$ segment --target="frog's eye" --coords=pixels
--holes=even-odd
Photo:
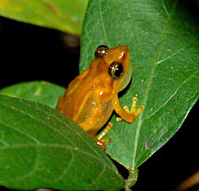
[[[123,75],[124,71],[122,64],[123,63],[117,62],[116,61],[112,63],[109,68],[109,75],[113,78],[119,78]]]
[[[95,52],[95,57],[97,58],[101,58],[107,54],[108,54],[108,50],[107,52],[108,47],[104,45],[102,45],[98,47]]]

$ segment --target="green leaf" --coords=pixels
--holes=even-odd
[[[82,24],[88,0],[72,0],[74,1],[66,0],[36,0],[32,1],[22,0],[1,0],[0,5],[0,15],[5,17],[32,24],[44,27],[47,27],[60,30],[66,32],[77,34],[81,33]]]
[[[64,92],[65,92],[65,88],[59,86],[52,83],[41,81],[35,81],[31,82],[25,82],[14,85],[4,88],[0,90],[0,94],[2,94],[9,95],[9,96],[21,98],[33,101],[55,108],[59,97],[63,96]]]
[[[186,1],[162,0],[151,1],[147,0],[140,1],[136,0],[113,1],[111,0],[90,0],[83,27],[80,70],[84,70],[94,58],[94,52],[97,47],[102,44],[112,47],[124,44],[129,46],[131,54],[131,61],[133,70],[132,81],[130,85],[126,90],[120,100],[122,106],[127,105],[131,108],[131,97],[138,96],[138,107],[143,104],[146,108],[132,125],[125,122],[115,122],[115,114],[112,119],[113,127],[108,136],[112,138],[112,143],[107,144],[107,154],[133,172],[138,167],[169,140],[176,132],[180,127],[188,114],[191,108],[197,100],[199,96],[199,51],[198,46],[199,42],[198,35],[198,25],[189,9],[188,10]]]
[[[42,187],[46,187],[54,189],[69,190],[80,190],[84,189],[99,190],[116,190],[124,187],[124,180],[117,172],[115,167],[110,160],[94,141],[92,140],[90,136],[72,121],[54,109],[37,103],[32,102],[0,95],[0,184],[7,187],[15,189],[34,189]]]

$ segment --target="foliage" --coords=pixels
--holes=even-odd
[[[124,122],[116,123],[114,114],[111,120],[114,126],[108,136],[114,141],[107,145],[106,153],[129,170],[130,174],[128,181],[129,187],[136,182],[137,168],[170,139],[180,127],[199,96],[199,72],[198,27],[195,19],[184,1],[163,0],[151,1],[145,0],[141,2],[136,0],[113,1],[109,0],[90,0],[84,21],[82,38],[80,69],[84,70],[94,57],[93,53],[98,46],[102,44],[112,47],[124,44],[129,46],[131,53],[131,61],[133,69],[132,82],[120,98],[121,104],[131,106],[131,97],[138,96],[138,105],[144,105],[146,109],[132,125]],[[109,189],[114,185],[114,190],[122,187],[124,183],[114,167],[88,136],[72,122],[48,107],[40,104],[9,97],[1,96],[0,101],[0,122],[2,131],[0,140],[2,153],[8,147],[7,154],[3,154],[4,173],[13,181],[0,180],[1,184],[13,188],[33,189],[32,188],[48,186],[55,189],[72,189],[71,185],[66,182],[74,177],[74,189],[79,189],[77,182],[79,173],[85,173],[82,182],[82,189]],[[44,85],[43,82],[34,82],[38,84],[29,88],[29,83],[14,86],[1,90],[1,93],[24,98],[54,107],[59,95],[63,94],[63,89],[53,84]],[[27,185],[17,185],[18,177],[27,178],[27,172],[34,175]],[[82,166],[88,156],[88,161],[97,156],[98,160],[86,171]],[[77,159],[75,169],[68,178],[62,179],[70,165],[74,165],[72,157]],[[46,90],[41,92],[37,98],[33,96],[38,89],[43,89],[45,85]],[[24,169],[19,168],[29,163],[37,168]],[[5,168],[14,165],[10,158],[14,158],[18,168]],[[57,150],[51,150],[41,146],[48,144]],[[65,161],[57,156],[55,152],[63,153]],[[22,157],[16,157],[16,150],[11,148],[18,148]],[[47,173],[42,175],[43,179],[39,179],[37,174],[41,171]],[[28,142],[29,147],[16,147],[24,144]],[[104,171],[98,169],[101,160]],[[69,153],[68,149],[62,148],[73,147],[73,152]],[[79,140],[75,138],[79,133],[83,138]],[[53,183],[53,176],[61,178]],[[11,136],[6,132],[11,131],[16,133]],[[114,180],[106,179],[112,174]],[[87,178],[88,174],[91,170],[92,177]],[[103,182],[101,176],[105,177],[107,183]],[[45,168],[40,170],[42,162]],[[77,151],[81,150],[81,157]],[[93,175],[96,171],[99,176]],[[57,136],[62,137],[60,141]],[[76,147],[76,140],[79,147]],[[54,167],[50,165],[55,163]],[[63,184],[61,188],[59,183]],[[59,164],[56,163],[59,159]]]
[[[81,34],[82,24],[88,0],[72,0],[74,1],[66,0],[37,0],[31,1],[23,0],[17,1],[19,0],[1,0],[0,5],[0,15],[9,18],[28,23],[33,24],[44,27],[47,27],[57,29],[61,31],[77,34]]]

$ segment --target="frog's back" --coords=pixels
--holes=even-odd
[[[62,113],[78,123],[85,131],[96,131],[98,130],[106,123],[110,116],[113,110],[113,105],[112,101],[102,102],[104,103],[100,102],[99,101],[95,95],[95,79],[90,79],[85,70],[81,75],[76,77],[69,85],[63,97],[59,98],[57,109]]]

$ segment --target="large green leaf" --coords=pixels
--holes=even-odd
[[[68,0],[34,0],[30,1],[24,0],[0,0],[0,15],[9,18],[28,23],[44,27],[48,27],[60,30],[66,32],[66,31],[72,33],[77,34],[81,34],[82,23],[86,8],[88,0],[72,0],[74,1]]]
[[[65,92],[65,88],[59,86],[52,83],[47,82],[43,81],[35,81],[31,82],[24,82],[17,84],[9,86],[0,90],[0,94],[3,94],[8,95],[14,97],[21,98],[44,104],[53,108],[55,108],[59,97],[63,96],[64,92]]]
[[[35,189],[41,187],[46,187],[63,190],[80,190],[84,189],[99,190],[114,190],[122,188],[124,185],[124,180],[117,172],[116,168],[102,150],[94,142],[89,135],[68,118],[64,116],[54,109],[40,104],[15,98],[0,95],[0,184],[6,187],[20,189]]]
[[[181,126],[192,106],[197,100],[199,96],[199,71],[198,26],[186,4],[191,2],[171,0],[163,1],[165,0],[142,0],[144,1],[134,0],[113,1],[111,0],[90,0],[84,22],[82,38],[81,57],[80,70],[86,68],[94,57],[94,51],[99,45],[104,44],[110,47],[114,47],[123,44],[128,45],[131,52],[131,61],[133,69],[132,83],[120,100],[122,105],[126,105],[131,106],[131,99],[134,95],[138,97],[138,108],[141,104],[145,106],[144,111],[132,125],[125,122],[115,122],[115,115],[112,119],[114,126],[109,134],[113,141],[108,145],[106,153],[130,170],[133,171],[145,161],[171,138]]]

